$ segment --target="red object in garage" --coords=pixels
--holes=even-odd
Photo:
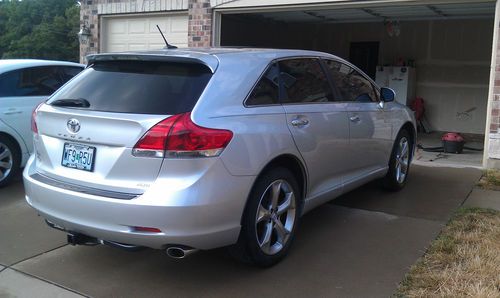
[[[456,133],[447,133],[442,136],[442,138],[443,148],[445,153],[462,153],[465,142],[463,137],[460,134]]]
[[[422,97],[416,97],[411,103],[410,105],[411,109],[415,112],[415,117],[417,121],[421,121],[425,111],[424,101]]]

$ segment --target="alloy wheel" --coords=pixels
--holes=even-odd
[[[12,153],[6,145],[2,143],[0,143],[0,181],[2,181],[7,178],[10,174],[12,170],[13,164],[13,157]]]
[[[257,210],[255,221],[256,234],[259,246],[263,253],[270,255],[278,254],[286,245],[290,238],[290,235],[294,227],[296,218],[296,201],[293,189],[287,181],[283,180],[276,180],[269,185],[261,196]]]
[[[396,171],[396,179],[399,184],[403,183],[404,182],[407,175],[409,163],[409,153],[410,153],[408,140],[406,137],[402,137],[399,142],[396,155],[395,169]]]

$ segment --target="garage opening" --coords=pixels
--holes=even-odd
[[[441,146],[441,136],[446,132],[458,132],[465,138],[467,147],[478,150],[465,149],[462,154],[451,154],[419,150],[417,158],[423,162],[457,164],[471,166],[481,166],[487,109],[495,5],[494,1],[475,1],[467,3],[456,4],[394,5],[342,8],[290,8],[268,12],[246,10],[240,13],[234,10],[226,13],[220,9],[220,30],[217,37],[221,46],[242,46],[276,48],[308,49],[328,52],[350,61],[368,74],[381,86],[387,86],[396,90],[398,101],[409,106],[417,96],[424,100],[425,111],[422,121],[423,126],[419,134],[419,142],[425,147]]]

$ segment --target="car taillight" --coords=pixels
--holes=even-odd
[[[218,156],[232,139],[233,134],[230,130],[207,128],[199,126],[192,122],[190,113],[185,113],[172,116],[160,122],[154,126],[147,132],[142,137],[133,148],[133,155],[145,157],[169,157],[173,158],[180,157],[207,157]]]
[[[44,103],[43,101],[42,103],[38,104],[36,108],[33,110],[31,120],[31,129],[34,134],[38,134],[38,129],[37,125],[36,120],[37,113],[39,109]]]

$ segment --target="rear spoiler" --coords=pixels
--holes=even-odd
[[[219,64],[219,60],[213,56],[209,55],[203,55],[203,57],[198,58],[185,55],[168,55],[146,54],[124,53],[110,53],[106,54],[96,54],[88,55],[86,58],[88,62],[88,66],[98,61],[148,61],[171,62],[189,63],[198,64],[202,64],[208,67],[213,74],[216,70]]]

